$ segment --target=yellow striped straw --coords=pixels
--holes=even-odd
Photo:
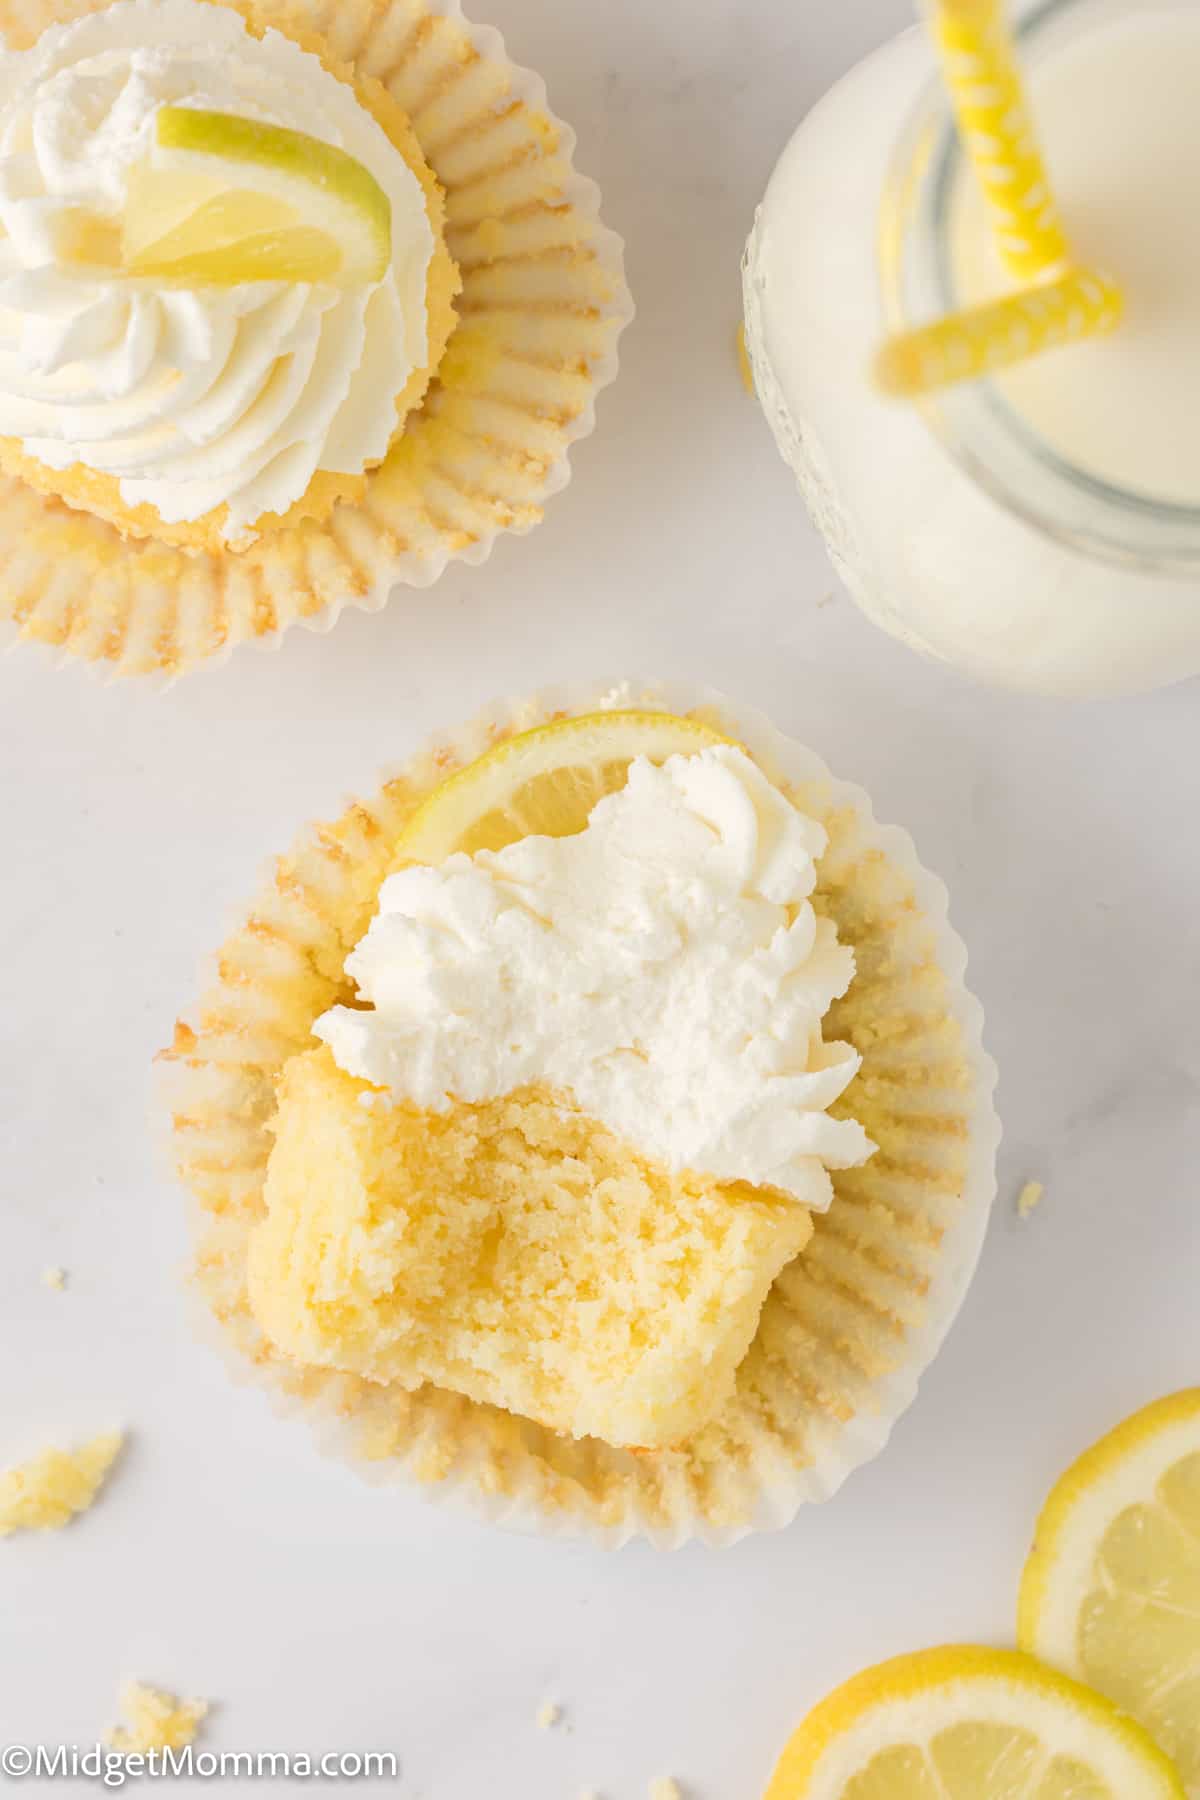
[[[878,351],[873,372],[877,386],[888,395],[912,398],[958,382],[975,379],[1048,350],[1114,330],[1123,315],[1123,294],[1112,280],[1094,271],[1075,268],[1056,278],[891,339]]]
[[[1011,33],[1006,26],[1003,0],[928,0],[933,35],[966,151],[993,214],[997,248],[1008,270],[1022,282],[1037,278],[1067,262],[1069,251],[1027,106]]]

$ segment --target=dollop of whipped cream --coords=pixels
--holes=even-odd
[[[254,38],[236,12],[197,0],[120,0],[74,24],[48,29],[31,50],[0,55],[0,393],[0,434],[20,439],[27,453],[56,470],[80,463],[117,477],[125,504],[151,503],[167,522],[190,521],[226,504],[225,539],[245,543],[263,513],[284,511],[304,492],[317,469],[353,475],[384,456],[396,425],[396,398],[427,356],[425,288],[433,241],[420,182],[352,89],[277,31]],[[370,170],[392,202],[392,260],[384,280],[360,291],[281,282],[169,287],[71,265],[62,247],[83,216],[120,220],[130,167],[154,154],[157,111],[165,104],[210,108],[304,131],[346,150]]]
[[[794,808],[739,748],[718,746],[656,765],[634,760],[625,788],[598,803],[583,833],[563,838],[527,837],[498,852],[453,855],[440,867],[410,866],[382,884],[377,915],[345,966],[371,1010],[335,1006],[313,1027],[343,1070],[428,1111],[496,1098],[530,1083],[568,1091],[576,1106],[666,1168],[774,1188],[819,1211],[833,1198],[828,1169],[860,1165],[875,1148],[860,1126],[825,1110],[846,1090],[861,1062],[852,1046],[822,1041],[822,1019],[854,977],[853,953],[811,906],[816,860],[827,846],[823,827]]]

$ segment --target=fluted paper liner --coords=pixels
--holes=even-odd
[[[589,1534],[611,1545],[640,1534],[667,1548],[695,1536],[715,1544],[789,1521],[803,1502],[828,1498],[851,1470],[879,1452],[959,1308],[977,1259],[995,1186],[994,1070],[981,1045],[982,1010],[964,987],[965,952],[947,922],[945,888],[922,868],[905,833],[876,823],[862,791],[832,777],[818,758],[752,715],[707,692],[638,683],[598,700],[596,690],[567,689],[496,707],[468,730],[417,757],[369,799],[307,832],[270,873],[244,923],[226,941],[194,1024],[181,1023],[165,1056],[177,1170],[199,1203],[195,1281],[238,1365],[320,1423],[327,1444],[379,1478],[406,1477],[511,1525]],[[829,831],[815,902],[856,950],[857,978],[826,1020],[826,1036],[851,1041],[863,1056],[862,1070],[836,1109],[859,1118],[879,1148],[864,1168],[834,1173],[835,1198],[806,1251],[776,1280],[729,1406],[695,1438],[670,1451],[631,1454],[593,1440],[573,1441],[505,1412],[429,1386],[414,1393],[288,1362],[261,1336],[246,1299],[246,1241],[260,1213],[276,1077],[287,1058],[311,1045],[311,1024],[325,1008],[352,995],[342,963],[369,923],[397,834],[414,807],[447,774],[502,737],[560,714],[592,711],[610,703],[701,714],[747,745],[767,773]]]
[[[462,273],[459,322],[429,392],[357,502],[337,505],[328,519],[270,533],[242,552],[192,553],[151,540],[125,540],[109,523],[39,493],[16,477],[0,475],[0,627],[7,636],[35,640],[121,673],[174,675],[218,658],[244,639],[272,639],[294,622],[327,629],[347,603],[376,611],[398,584],[429,586],[452,560],[481,563],[501,531],[525,532],[540,520],[545,499],[569,480],[568,446],[592,429],[594,396],[616,373],[616,340],[632,313],[619,238],[599,224],[599,190],[572,170],[573,133],[550,113],[541,80],[509,62],[499,33],[464,21],[456,0],[217,0],[234,6],[256,28],[274,26],[292,37],[318,38],[359,77],[380,81],[410,117],[418,142],[446,193],[446,242]],[[8,48],[24,48],[47,27],[98,9],[105,0],[0,0],[0,27]]]

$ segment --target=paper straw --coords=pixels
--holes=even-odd
[[[1079,342],[1115,329],[1123,314],[1123,295],[1112,280],[1094,271],[1074,269],[1054,279],[899,336],[886,343],[875,358],[874,381],[887,395],[913,397],[1018,363],[1049,349]]]
[[[933,36],[965,149],[992,212],[998,252],[1009,271],[1022,282],[1044,276],[1067,262],[1069,251],[1027,106],[1013,40],[1005,22],[1003,0],[930,0],[929,13]]]

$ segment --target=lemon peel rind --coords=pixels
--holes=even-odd
[[[1177,1391],[1140,1409],[1103,1436],[1069,1466],[1053,1487],[1037,1520],[1033,1544],[1022,1575],[1017,1610],[1017,1640],[1024,1652],[1043,1657],[1078,1677],[1084,1673],[1078,1649],[1077,1620],[1090,1565],[1106,1530],[1127,1504],[1153,1499],[1154,1483],[1179,1456],[1200,1449],[1200,1387]],[[1126,1472],[1130,1493],[1114,1506],[1111,1498],[1117,1473]],[[1135,1493],[1132,1476],[1147,1477]]]
[[[396,840],[396,863],[442,861],[472,821],[504,804],[514,791],[512,774],[520,772],[525,780],[590,761],[619,761],[628,746],[630,760],[639,755],[664,757],[734,740],[696,719],[642,709],[628,709],[606,713],[601,711],[553,721],[507,739],[449,777],[423,801]],[[543,762],[537,753],[544,745],[554,748],[556,760]]]
[[[884,1707],[895,1708],[903,1730],[902,1708],[933,1696],[985,1696],[1004,1689],[1041,1705],[1060,1706],[1063,1718],[1093,1724],[1130,1768],[1147,1779],[1134,1789],[1121,1789],[1120,1800],[1189,1800],[1175,1767],[1141,1726],[1097,1693],[1023,1652],[952,1644],[892,1659],[855,1675],[814,1708],[787,1744],[765,1792],[764,1800],[833,1800],[839,1789],[813,1785],[832,1750],[873,1713]],[[940,1727],[971,1720],[969,1711],[947,1714]],[[1021,1727],[1028,1721],[1015,1711],[1010,1722]],[[891,1746],[886,1739],[874,1745],[872,1754]],[[1077,1746],[1063,1746],[1059,1753],[1077,1754]],[[851,1766],[846,1776],[860,1772]]]

